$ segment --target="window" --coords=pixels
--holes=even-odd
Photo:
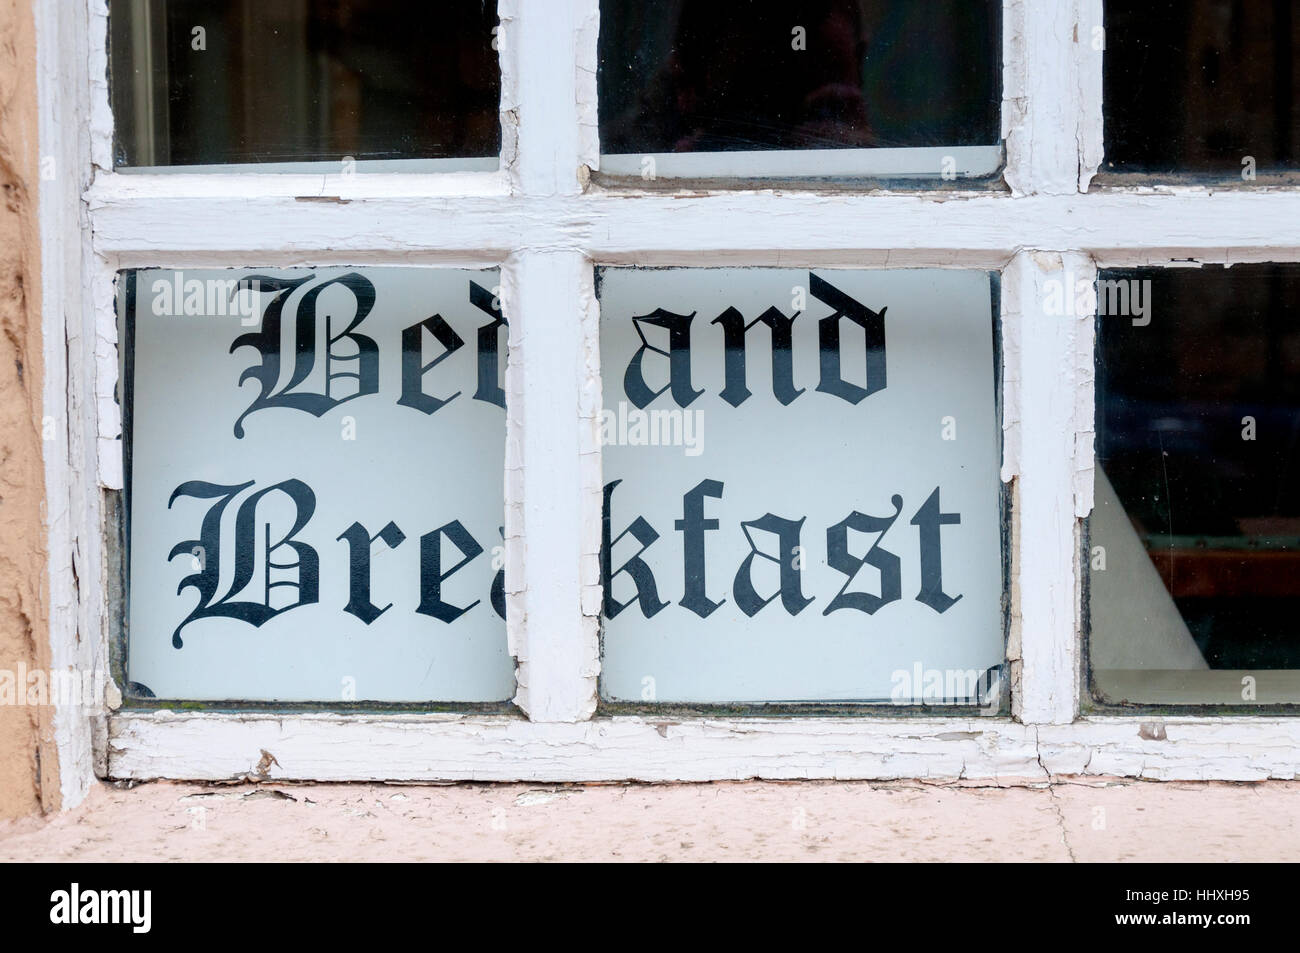
[[[1107,41],[1105,72],[1106,132],[1106,171],[1117,173],[1192,173],[1208,177],[1253,181],[1258,174],[1295,170],[1300,153],[1297,95],[1300,91],[1300,65],[1295,56],[1300,30],[1293,3],[1231,2],[1224,0],[1109,0],[1106,5]]]
[[[122,291],[127,605],[123,651],[128,696],[149,699],[345,702],[505,702],[513,693],[513,666],[506,650],[502,549],[504,437],[504,332],[497,273],[425,268],[140,270],[118,276]]]
[[[600,273],[603,497],[602,580],[604,591],[602,698],[609,702],[744,703],[805,702],[996,705],[1004,658],[1003,579],[992,277],[986,272],[918,270],[608,269]]]
[[[837,0],[800,4],[754,0],[725,5],[679,0],[655,6],[606,0],[601,5],[599,86],[602,168],[607,175],[653,179],[729,176],[800,176],[948,180],[993,176],[1001,164],[999,3],[979,0],[944,0],[926,5]]]
[[[112,93],[116,125],[114,166],[122,170],[256,163],[260,171],[300,170],[303,162],[368,163],[363,168],[405,170],[495,169],[500,140],[495,2],[466,2],[408,5],[371,0],[317,0],[288,4],[224,0],[114,0],[111,19]],[[373,165],[407,159],[404,165]]]
[[[1241,265],[1228,269],[1103,271],[1098,331],[1097,496],[1091,523],[1091,662],[1096,689],[1107,702],[1258,704],[1296,701],[1300,655],[1292,622],[1297,601],[1300,512],[1289,489],[1298,445],[1300,275],[1294,265]]]
[[[426,48],[412,30],[335,29],[383,13],[380,5],[302,3],[293,30],[244,31],[288,12],[231,13],[208,28],[206,60],[191,60],[165,4],[42,5],[42,149],[56,173],[41,183],[48,408],[68,436],[67,454],[49,453],[52,650],[57,665],[105,668],[120,636],[129,644],[123,699],[91,713],[58,710],[63,776],[224,778],[260,769],[279,777],[406,780],[1027,777],[1061,774],[1250,779],[1294,775],[1300,721],[1284,717],[1293,663],[1284,628],[1290,510],[1267,461],[1288,461],[1291,287],[1300,194],[1282,181],[1203,184],[1182,133],[1131,180],[1104,175],[1122,151],[1124,92],[1102,97],[1129,42],[1121,4],[954,1],[922,19],[910,3],[811,4],[795,24],[782,7],[757,4],[716,32],[714,3],[673,3],[662,20],[613,0],[468,0]],[[294,477],[317,493],[308,542],[335,581],[308,630],[288,624],[318,609],[298,606],[229,640],[255,653],[189,662],[235,630],[193,622],[135,619],[195,572],[192,541],[214,497],[170,496],[193,472],[222,487],[255,481],[227,506]],[[267,348],[232,347],[230,314],[152,319],[154,284],[220,278],[261,312],[238,336],[263,334],[271,303],[305,323],[279,335],[281,356],[315,345],[314,377],[271,387],[335,400],[319,415],[286,405],[255,410]],[[1256,696],[1216,705],[1223,686],[1160,681],[1152,670],[1197,671],[1157,653],[1150,608],[1162,604],[1164,631],[1187,631],[1208,673],[1257,673]],[[1107,281],[1152,281],[1150,325],[1109,313]],[[188,92],[201,76],[239,94],[197,118]],[[635,411],[668,411],[669,443],[634,440]],[[430,579],[462,616],[448,624],[418,611]],[[264,497],[274,547],[294,501],[282,491]],[[235,42],[292,65],[267,82]],[[1216,577],[1215,592],[1181,589],[1189,561]],[[375,287],[374,314],[344,332],[364,296],[355,274]],[[1253,151],[1261,169],[1286,167],[1277,138]],[[358,375],[371,338],[380,374],[372,391]],[[237,287],[254,278],[299,284],[284,295]],[[360,620],[367,554],[373,625]],[[355,703],[329,693],[357,674]],[[455,69],[424,54],[455,45]],[[433,644],[463,631],[454,659]],[[276,646],[306,650],[290,670]],[[475,396],[494,380],[504,404]]]
[[[1096,489],[1085,562],[1088,567],[1089,686],[1097,703],[1119,706],[1213,706],[1229,712],[1295,704],[1297,660],[1288,621],[1294,599],[1291,567],[1293,517],[1285,488],[1292,450],[1295,369],[1291,356],[1296,267],[1285,250],[1167,257],[1163,267],[1105,269],[1097,282]],[[1290,4],[1136,4],[1106,3],[1106,179],[1117,186],[1188,185],[1209,179],[1243,191],[1259,184],[1286,184],[1294,162],[1297,29]],[[1256,244],[1270,241],[1268,223],[1258,220]]]

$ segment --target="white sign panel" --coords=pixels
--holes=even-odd
[[[614,702],[806,702],[985,703],[995,692],[1005,654],[999,453],[991,277],[985,272],[608,268],[600,276],[604,500],[602,694]]]
[[[138,694],[160,698],[304,701],[503,701],[514,693],[513,665],[506,648],[502,563],[505,323],[500,312],[496,272],[424,268],[138,271],[121,277],[126,336],[129,586],[127,676]]]

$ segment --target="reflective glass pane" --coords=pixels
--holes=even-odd
[[[495,168],[500,140],[499,113],[500,83],[495,31],[496,0],[460,0],[415,4],[376,0],[113,0],[111,15],[112,94],[117,135],[115,164],[121,167],[188,166],[252,162],[276,172],[276,164],[313,161],[429,160],[428,168]]]
[[[1182,270],[1105,271],[1098,295],[1096,505],[1090,521],[1090,652],[1094,687],[1104,700],[1112,702],[1255,704],[1300,701],[1300,636],[1294,621],[1300,609],[1300,497],[1292,491],[1300,466],[1300,267],[1292,265],[1241,265]]]
[[[646,175],[645,156],[675,154],[658,172],[682,176],[713,168],[718,174],[775,173],[792,169],[808,175],[837,175],[855,166],[832,154],[793,164],[777,154],[794,150],[870,150],[879,154],[854,156],[862,173],[944,175],[948,156],[953,176],[992,173],[1000,163],[1000,2],[996,0],[937,0],[924,4],[886,0],[823,0],[800,4],[763,0],[718,3],[705,0],[675,0],[654,4],[602,0],[601,9],[599,76],[601,152],[612,159],[602,161],[603,170]],[[757,152],[770,154],[749,161],[736,154],[716,163],[681,158],[682,153]]]
[[[1300,45],[1300,13],[1290,0],[1106,0],[1104,72],[1105,148],[1103,171],[1163,173],[1186,172],[1247,179],[1261,171],[1295,169],[1300,155],[1300,63],[1295,54]]]

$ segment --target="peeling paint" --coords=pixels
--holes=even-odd
[[[247,750],[269,750],[291,768],[276,770],[280,780],[517,781],[687,781],[737,779],[965,779],[1011,785],[1055,784],[1069,778],[1143,777],[1158,780],[1292,780],[1300,776],[1300,718],[1169,717],[1161,724],[1177,737],[1155,742],[1139,734],[1149,719],[1117,715],[1083,719],[1067,725],[1028,726],[1000,719],[703,718],[666,725],[659,719],[621,716],[578,723],[534,723],[500,716],[442,715],[379,716],[299,715],[287,720],[276,715],[154,712],[121,714],[113,720],[110,775],[115,778],[224,780],[248,773]]]
[[[1163,741],[1167,740],[1167,736],[1165,726],[1159,722],[1146,722],[1139,725],[1138,736],[1144,740]]]

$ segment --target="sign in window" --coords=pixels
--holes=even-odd
[[[513,695],[513,665],[506,648],[503,562],[504,375],[506,336],[496,272],[422,268],[147,270],[122,273],[128,574],[126,668],[130,691],[140,697],[285,701],[501,701]]]
[[[603,479],[603,698],[614,703],[850,702],[984,704],[998,696],[1004,651],[1002,521],[992,276],[985,272],[607,268],[600,271]]]

